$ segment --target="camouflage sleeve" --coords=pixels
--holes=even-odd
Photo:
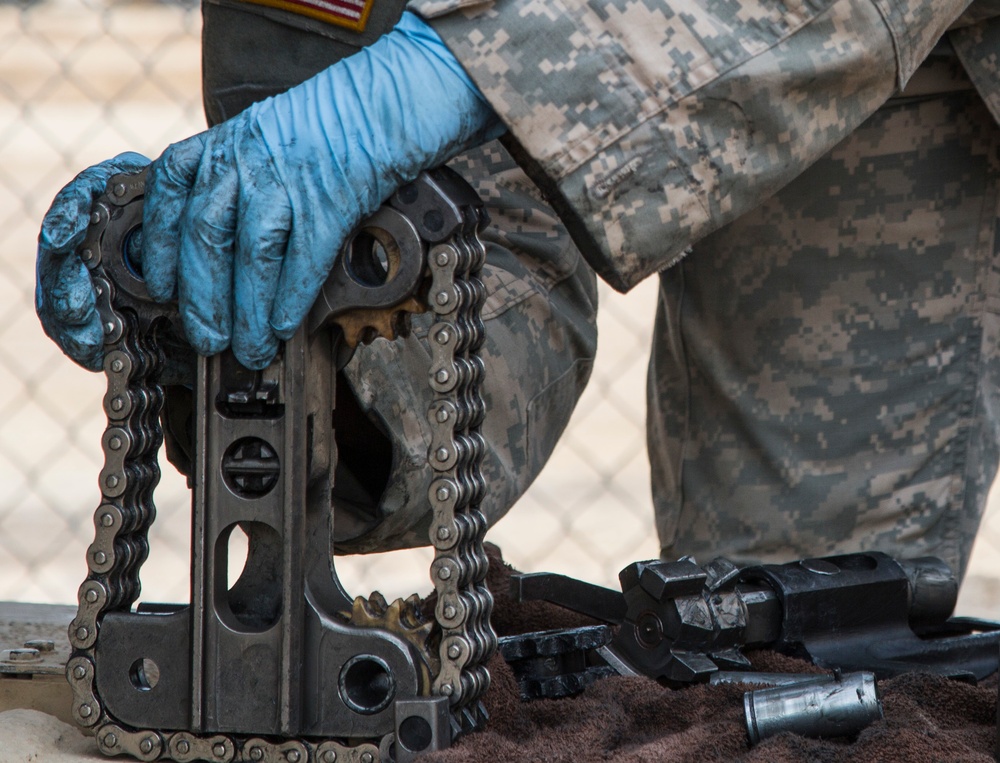
[[[786,184],[858,126],[906,80],[953,21],[966,9],[966,0],[490,0],[411,0],[410,7],[430,21],[508,125],[511,151],[549,197],[593,267],[611,285],[623,291],[677,261],[690,244],[742,214]]]

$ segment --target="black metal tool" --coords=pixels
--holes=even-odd
[[[635,562],[620,572],[621,593],[559,575],[539,574],[513,576],[512,587],[515,598],[546,600],[619,626],[606,650],[626,668],[673,686],[706,680],[720,669],[744,669],[750,666],[741,650],[748,646],[768,647],[808,659],[821,667],[851,671],[869,670],[880,678],[916,670],[976,681],[996,671],[1000,623],[949,617],[957,599],[957,582],[946,564],[932,557],[900,562],[882,553],[870,552],[741,569],[721,558],[701,567],[693,560]]]

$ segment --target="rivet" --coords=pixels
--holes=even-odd
[[[456,608],[452,605],[447,605],[444,609],[444,614],[445,618],[450,620],[456,616],[457,612]]]
[[[450,340],[450,334],[447,330],[443,329],[437,333],[435,337],[436,340],[439,344],[443,345],[447,344]]]
[[[101,565],[105,564],[107,560],[107,556],[105,552],[101,551],[97,551],[94,555],[94,559],[96,563]]]
[[[103,293],[103,288],[99,283],[94,285],[95,293],[100,297]]]
[[[436,256],[436,261],[439,266],[446,266],[449,262],[449,257],[447,252],[439,252]]]
[[[106,479],[106,486],[113,489],[117,487],[120,481],[117,475],[111,474]]]
[[[450,528],[446,527],[440,527],[437,532],[437,537],[441,540],[446,540],[451,537],[451,532]]]
[[[369,752],[364,752],[361,757],[361,763],[373,763],[375,757]]]
[[[106,512],[101,515],[100,520],[101,524],[105,527],[111,527],[114,523],[114,517],[109,513]]]
[[[115,359],[111,365],[112,370],[117,373],[122,371],[124,367],[123,362],[119,359]]]
[[[92,604],[97,602],[99,597],[97,591],[93,589],[88,589],[85,594],[84,597],[87,602]],[[103,552],[98,552],[102,555],[103,555]],[[96,560],[96,554],[95,557]]]
[[[224,744],[220,743],[213,746],[213,754],[217,757],[221,757],[225,756],[226,752],[226,748]],[[259,748],[255,748],[253,749],[259,750]]]
[[[324,763],[334,763],[337,759],[337,753],[333,750],[327,750],[323,755],[323,759]]]
[[[105,334],[110,334],[114,332],[115,327],[114,323],[110,321],[104,324],[104,330]]]
[[[286,760],[290,763],[299,763],[301,757],[300,753],[296,750],[291,750],[286,753]]]
[[[88,718],[92,715],[93,711],[92,707],[87,704],[80,706],[79,715],[84,718]]]
[[[91,216],[90,220],[92,224],[96,224],[100,222],[101,218],[100,214],[99,213],[95,211]]]
[[[119,183],[113,188],[114,195],[120,197],[124,195],[126,191],[125,184]]]
[[[189,754],[190,750],[190,743],[186,740],[182,740],[177,743],[177,751],[183,755]]]
[[[86,668],[81,665],[77,665],[73,671],[74,678],[80,680],[86,677]],[[90,714],[91,709],[89,705],[84,705],[81,709],[81,714],[86,716]],[[85,709],[87,712],[83,713]]]
[[[449,488],[445,486],[442,486],[437,489],[436,496],[439,501],[444,501],[448,500],[451,494]]]
[[[442,407],[437,410],[436,416],[436,420],[440,423],[444,423],[448,421],[449,417],[449,413],[447,409]]]
[[[119,396],[112,399],[111,404],[112,410],[116,411],[121,411],[124,406],[124,400]]]
[[[440,690],[442,695],[447,696],[451,696],[454,690],[452,684],[443,684]]]
[[[122,441],[120,437],[114,436],[109,441],[109,448],[115,451],[119,450],[122,446]]]
[[[435,456],[438,461],[443,462],[447,461],[449,457],[449,451],[446,447],[441,447],[435,452]]]
[[[87,248],[82,250],[81,257],[84,262],[90,262],[93,257],[93,253],[91,249]]]
[[[263,751],[259,746],[255,746],[250,749],[249,755],[251,759],[255,761],[259,761],[263,759],[264,755]]]
[[[447,304],[450,300],[450,295],[445,291],[441,291],[436,294],[435,299],[438,304],[443,306]]]
[[[444,384],[449,380],[450,376],[449,372],[445,369],[439,369],[435,375],[436,381],[440,384]]]
[[[76,634],[78,640],[86,640],[89,636],[89,631],[86,627],[82,626],[77,629]]]
[[[450,579],[452,572],[449,567],[441,567],[438,572],[438,577],[443,580],[446,580]]]
[[[153,739],[148,737],[143,739],[139,746],[141,752],[148,754],[153,748]]]
[[[105,746],[112,748],[117,746],[118,742],[116,735],[113,733],[108,733],[104,738],[104,742]]]
[[[448,649],[448,656],[452,659],[457,659],[461,654],[461,648],[456,644],[451,644]]]

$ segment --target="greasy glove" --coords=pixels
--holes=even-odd
[[[503,126],[437,35],[415,15],[406,12],[394,30],[369,47],[285,93],[253,106],[233,119],[171,147],[151,167],[145,199],[143,269],[150,295],[162,301],[177,297],[187,339],[200,354],[211,355],[231,345],[238,359],[249,368],[263,368],[274,357],[279,341],[290,337],[308,312],[346,236],[357,223],[421,170],[442,163],[463,149],[500,134]]]
[[[104,338],[101,321],[96,309],[96,300],[88,269],[74,251],[83,241],[89,222],[90,209],[95,198],[104,192],[108,179],[118,173],[139,171],[149,163],[148,159],[136,153],[125,153],[83,171],[56,196],[44,219],[40,233],[36,265],[36,310],[46,334],[68,355],[84,367],[96,371],[102,368]]]

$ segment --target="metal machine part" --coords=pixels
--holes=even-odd
[[[746,646],[765,646],[806,658],[823,668],[847,670],[871,670],[881,678],[917,669],[974,681],[996,672],[1000,624],[956,618],[949,620],[957,597],[957,583],[944,562],[930,558],[899,562],[882,553],[870,552],[740,569],[722,558],[702,567],[689,557],[673,562],[653,561],[633,563],[620,572],[621,593],[557,575],[515,575],[511,585],[515,599],[543,599],[620,626],[610,644],[605,647],[605,663],[657,679],[668,686],[705,681],[720,670],[744,670],[750,666],[740,650]]]
[[[486,255],[478,234],[487,221],[480,199],[453,171],[443,169],[426,173],[397,192],[348,242],[304,328],[283,346],[273,365],[257,373],[241,367],[229,353],[199,359],[196,379],[191,606],[134,606],[154,513],[153,492],[159,477],[161,336],[180,333],[175,306],[150,301],[135,253],[141,230],[145,174],[116,176],[95,204],[80,256],[90,269],[106,334],[105,464],[100,476],[102,500],[95,514],[95,538],[87,553],[89,575],[79,589],[79,610],[68,631],[73,652],[67,666],[75,721],[96,735],[101,752],[146,760],[359,763],[409,759],[419,752],[447,747],[455,735],[480,727],[486,718],[479,699],[490,683],[486,663],[495,651],[483,540],[487,524],[481,512],[484,402],[481,397],[484,287],[478,276]],[[428,382],[438,397],[427,415],[435,433],[428,458],[439,476],[431,486],[433,565],[437,602],[434,623],[423,623],[416,599],[388,603],[378,595],[351,600],[339,582],[332,560],[333,522],[331,486],[338,457],[330,421],[342,335],[351,343],[394,332],[400,312],[430,304],[438,320],[430,332],[432,365]],[[237,580],[227,578],[229,543],[239,529],[249,538],[246,562]]]
[[[874,675],[868,671],[825,677],[821,680],[750,691],[744,695],[744,710],[747,733],[751,746],[766,738],[787,731],[809,737],[827,738],[853,736],[874,722],[884,717]]]
[[[520,697],[525,700],[568,697],[578,693],[600,678],[618,674],[617,670],[606,663],[599,651],[611,641],[612,631],[608,626],[598,625],[564,630],[556,630],[503,637],[499,639],[499,651],[511,667],[518,682]]]

